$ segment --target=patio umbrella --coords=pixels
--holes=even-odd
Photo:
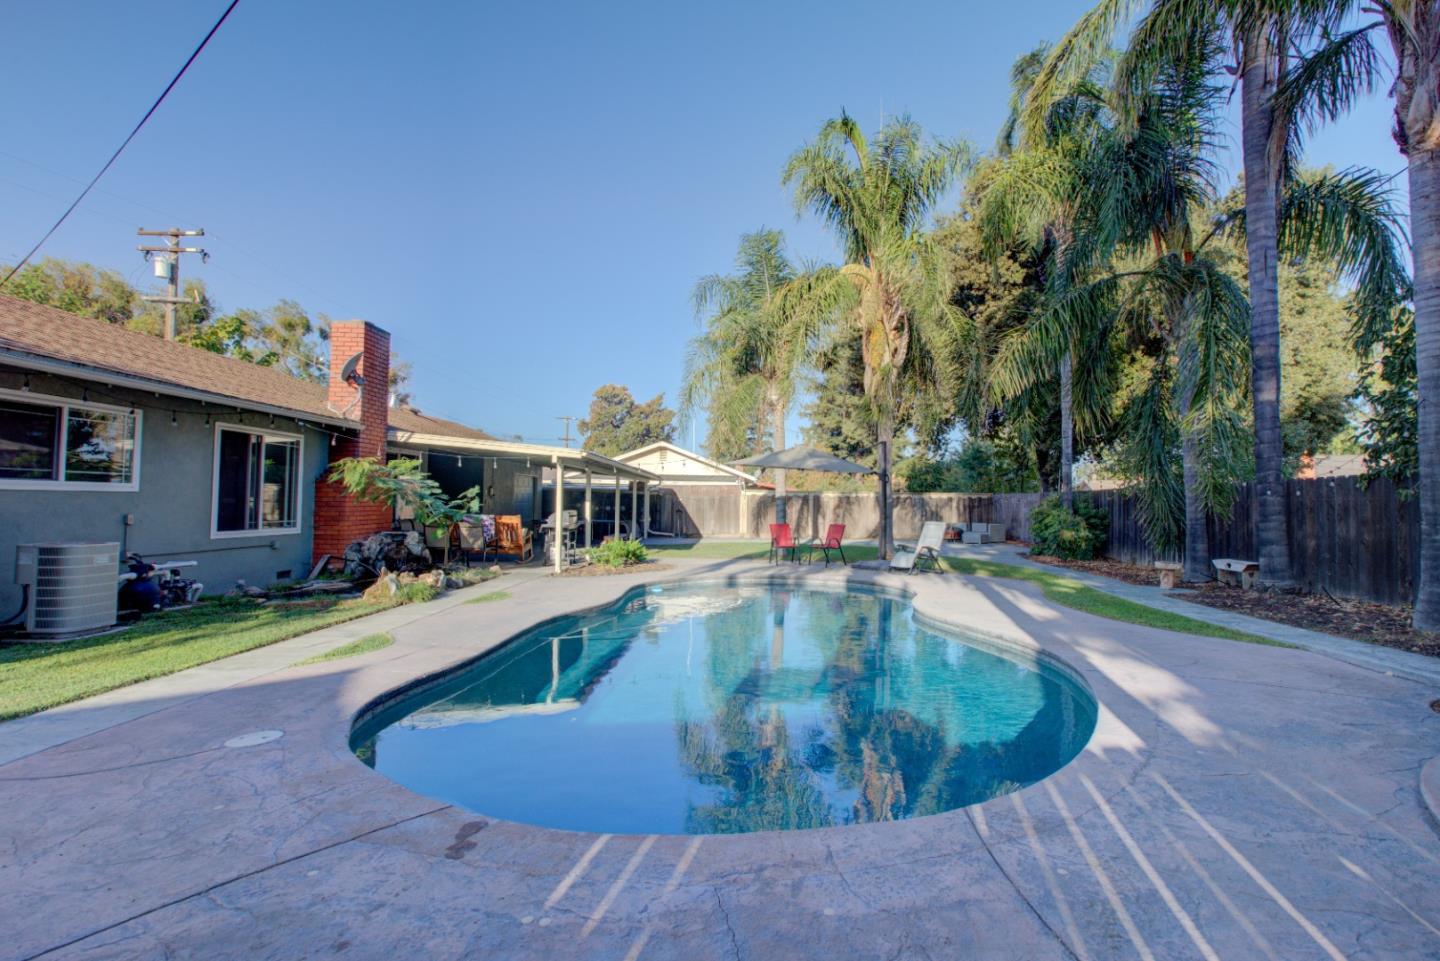
[[[775,469],[782,472],[776,478],[776,523],[786,522],[784,498],[786,494],[783,470],[789,469],[822,471],[836,473],[865,474],[875,473],[873,469],[844,459],[806,445],[792,447],[740,460],[734,463],[743,466]]]

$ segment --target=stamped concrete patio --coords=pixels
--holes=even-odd
[[[470,606],[464,592],[385,622],[397,643],[371,655],[301,667],[285,666],[378,625],[364,622],[267,648],[242,664],[204,668],[0,727],[0,958],[557,958],[1285,959],[1440,959],[1440,835],[1421,797],[1421,766],[1440,752],[1436,686],[1321,654],[1146,630],[1052,606],[1028,583],[947,575],[910,577],[816,568],[804,578],[841,588],[853,578],[910,588],[922,615],[1053,652],[1089,682],[1102,707],[1090,746],[1059,774],[1013,795],[947,814],[887,824],[743,836],[594,836],[503,822],[413,794],[360,764],[346,747],[352,716],[385,692],[472,658],[544,617],[616,599],[637,577],[538,579],[508,584],[511,600]],[[768,576],[763,565],[675,563],[677,575]],[[242,736],[265,729],[284,735],[250,747]]]

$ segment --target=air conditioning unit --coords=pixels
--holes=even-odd
[[[106,628],[116,624],[119,559],[119,543],[32,544],[17,546],[15,583],[27,586],[26,629],[30,634],[53,638]]]

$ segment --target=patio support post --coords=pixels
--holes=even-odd
[[[649,482],[643,482],[643,504],[642,539],[647,540],[649,536],[650,508],[650,486]]]
[[[585,477],[585,504],[584,508],[585,530],[585,545],[588,550],[592,545],[592,533],[593,517],[592,490],[593,470],[587,467]]]
[[[556,492],[552,528],[550,534],[554,552],[554,570],[556,574],[562,573],[564,556],[564,526],[563,522],[564,500],[564,468],[557,454],[551,457],[555,468],[556,484],[555,488]]]
[[[614,479],[614,508],[612,537],[617,540],[619,539],[619,529],[621,509],[621,484],[620,477],[617,470]]]
[[[638,486],[636,481],[631,480],[630,485],[632,522],[630,530],[632,541],[639,538]]]

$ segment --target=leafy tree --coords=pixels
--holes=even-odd
[[[3,290],[6,294],[80,315],[113,323],[125,324],[133,319],[140,305],[139,292],[118,273],[86,263],[69,262],[53,258],[45,258],[39,262],[29,264],[12,278]]]
[[[663,406],[663,393],[644,403],[637,403],[627,387],[609,384],[596,388],[587,417],[578,423],[582,445],[585,449],[607,456],[612,456],[659,441],[673,440],[675,412]]]
[[[898,411],[905,393],[949,395],[953,392],[955,348],[964,319],[949,300],[952,288],[948,263],[925,229],[930,213],[969,162],[969,149],[961,143],[930,143],[914,120],[904,117],[886,123],[871,144],[854,120],[845,114],[824,124],[816,138],[789,157],[781,182],[793,188],[797,211],[810,210],[834,230],[843,247],[846,263],[840,269],[817,271],[807,289],[797,296],[796,315],[808,329],[841,326],[846,336],[859,340],[864,367],[864,393],[875,422],[882,504],[879,553],[888,558],[893,551],[893,529],[889,482]]]
[[[1414,321],[1412,312],[1407,311],[1378,342],[1379,358],[1362,373],[1356,396],[1366,410],[1358,434],[1366,454],[1367,478],[1388,477],[1404,495],[1421,473],[1418,447],[1417,382]]]

